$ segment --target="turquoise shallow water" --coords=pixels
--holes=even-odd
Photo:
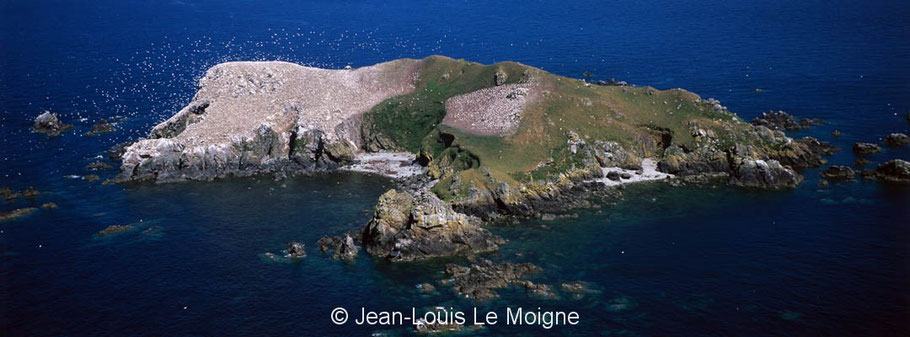
[[[429,296],[418,293],[416,284],[441,280],[440,270],[449,260],[411,264],[393,264],[364,257],[346,265],[319,254],[314,243],[319,237],[362,227],[377,197],[394,184],[383,178],[352,174],[333,174],[274,181],[267,178],[167,185],[100,185],[64,176],[90,174],[84,167],[114,143],[137,138],[191,99],[196,78],[214,63],[230,60],[281,59],[327,67],[359,66],[396,58],[443,54],[486,63],[512,59],[572,77],[590,70],[599,80],[611,77],[661,88],[683,87],[716,98],[748,120],[766,109],[785,109],[797,115],[824,118],[826,123],[808,132],[847,150],[854,141],[874,141],[890,132],[909,132],[905,115],[910,109],[910,52],[907,3],[896,1],[777,2],[706,1],[684,4],[672,2],[527,2],[498,4],[389,2],[385,3],[282,2],[268,6],[252,1],[112,2],[0,1],[0,183],[20,190],[32,185],[43,192],[35,201],[0,202],[1,211],[52,201],[61,207],[0,225],[0,332],[12,336],[87,335],[327,335],[408,334],[410,330],[333,325],[328,316],[333,307],[401,310],[439,305],[468,309],[476,304],[457,298],[445,286]],[[564,220],[490,226],[510,241],[489,259],[535,263],[545,270],[530,279],[552,285],[577,280],[589,282],[593,291],[579,299],[561,292],[558,300],[539,300],[517,289],[503,291],[501,299],[478,305],[480,309],[501,311],[510,306],[579,311],[582,324],[554,331],[530,327],[492,327],[474,333],[489,335],[750,336],[901,336],[910,334],[905,318],[910,316],[910,190],[867,182],[816,185],[818,169],[803,172],[808,181],[795,190],[773,191],[645,185],[624,190],[624,199]],[[28,132],[32,117],[49,108],[76,125],[76,131],[51,139]],[[307,243],[309,256],[298,263],[268,261],[262,254],[280,250],[290,239]],[[119,132],[94,137],[81,136],[96,117],[125,116]],[[133,224],[137,230],[106,239],[94,234],[112,224]],[[910,149],[889,149],[870,159],[910,158]],[[835,164],[852,164],[853,155],[843,150],[830,159]],[[835,128],[845,132],[839,139],[829,135]]]

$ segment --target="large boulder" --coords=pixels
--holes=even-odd
[[[753,187],[793,187],[799,184],[802,180],[801,176],[788,167],[782,165],[776,160],[767,160],[755,159],[748,157],[743,157],[735,160],[730,173],[730,182],[735,185]]]
[[[477,253],[493,251],[504,241],[481,227],[479,219],[454,211],[450,205],[441,200],[434,193],[423,191],[402,193],[393,189],[381,195],[372,218],[363,230],[362,241],[367,252],[374,256],[387,258],[393,260],[414,260],[468,253]]]

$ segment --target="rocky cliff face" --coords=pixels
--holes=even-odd
[[[244,176],[261,173],[280,173],[328,169],[351,161],[361,145],[360,117],[375,105],[390,97],[413,91],[420,61],[403,59],[352,70],[332,70],[312,68],[284,62],[236,62],[220,64],[210,69],[199,82],[199,89],[192,102],[172,117],[153,128],[147,138],[126,147],[118,181],[149,180],[159,182],[190,180],[209,180],[226,176]]]

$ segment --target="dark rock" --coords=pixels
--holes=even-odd
[[[869,161],[863,158],[857,158],[854,162],[854,166],[861,167],[866,165]]]
[[[42,208],[47,209],[54,209],[58,208],[58,205],[56,203],[52,202],[48,202],[41,205]]]
[[[287,257],[294,258],[302,258],[306,256],[305,245],[301,243],[294,241],[288,242],[288,247],[285,252]]]
[[[88,135],[95,135],[105,133],[112,132],[116,130],[115,125],[111,123],[104,119],[102,119],[95,123],[90,131],[85,134]]]
[[[450,205],[442,201],[431,192],[410,192],[400,193],[393,189],[382,195],[377,204],[373,217],[363,230],[362,239],[364,247],[370,255],[396,260],[415,260],[466,253],[478,253],[492,251],[505,241],[479,226],[480,220],[454,211]]]
[[[853,180],[855,173],[855,171],[849,167],[845,166],[832,166],[827,169],[821,172],[820,175],[824,178],[830,180]]]
[[[892,146],[902,146],[910,143],[910,138],[906,134],[900,133],[893,133],[884,138],[884,140],[887,145]]]
[[[497,264],[482,258],[480,261],[470,266],[463,266],[452,264],[446,266],[445,272],[452,277],[452,286],[455,291],[460,294],[478,301],[484,301],[496,298],[498,294],[494,290],[504,289],[516,283],[528,274],[539,271],[539,268],[529,263],[516,264],[506,263]]]
[[[356,245],[354,238],[349,234],[345,234],[342,236],[329,236],[319,239],[317,243],[319,246],[321,252],[326,253],[330,251],[333,251],[332,258],[334,259],[347,260],[351,260],[357,257],[360,247]]]
[[[842,132],[838,130],[834,130],[832,133],[833,136],[838,137],[842,135]]]
[[[874,171],[868,172],[863,172],[863,177],[866,178],[875,179],[886,182],[903,183],[910,183],[910,162],[899,159],[895,159],[879,165]]]
[[[14,219],[26,216],[32,213],[38,209],[33,207],[24,208],[16,209],[11,211],[0,213],[0,222],[5,221],[14,220]]]
[[[98,175],[90,174],[91,175],[87,175],[83,176],[83,180],[89,182],[94,182],[100,180],[100,178]]]
[[[853,152],[858,155],[864,155],[876,153],[881,151],[881,149],[878,145],[870,143],[865,143],[859,142],[854,144],[853,148]]]
[[[611,171],[607,173],[606,177],[611,180],[615,181],[619,181],[621,178],[621,176],[619,172],[615,171]]]
[[[621,178],[624,179],[629,179],[633,176],[630,173],[626,172],[622,172],[620,175]]]
[[[96,170],[111,169],[113,166],[109,164],[99,161],[95,161],[90,163],[85,167],[88,169],[92,170]]]
[[[109,235],[129,231],[134,229],[134,226],[130,225],[112,225],[98,232],[98,235],[101,236]]]
[[[601,86],[629,86],[629,84],[625,81],[619,81],[614,78],[610,78],[609,80],[603,81],[605,80],[600,80],[594,83]]]
[[[810,125],[810,122],[802,123],[797,122],[792,115],[783,111],[770,111],[762,114],[762,116],[756,118],[751,121],[751,124],[758,126],[764,126],[772,130],[797,131],[806,128]]]
[[[74,125],[62,123],[58,118],[56,114],[46,111],[35,119],[32,129],[36,132],[45,134],[49,136],[58,136],[67,130],[73,127]]]
[[[126,142],[124,143],[116,144],[107,150],[109,160],[113,162],[120,161],[126,150],[132,143]]]

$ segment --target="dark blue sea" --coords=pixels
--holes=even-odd
[[[795,136],[812,135],[844,149],[829,159],[832,164],[853,165],[852,143],[859,141],[877,142],[890,132],[910,132],[910,1],[741,1],[389,1],[101,1],[0,0],[0,184],[19,190],[32,186],[42,192],[37,198],[0,201],[0,212],[54,201],[60,208],[40,210],[22,219],[0,223],[0,336],[223,336],[227,335],[388,336],[413,334],[410,327],[335,326],[330,319],[331,309],[406,310],[440,306],[470,310],[474,305],[441,286],[435,294],[422,295],[415,285],[440,281],[443,262],[391,263],[363,257],[345,264],[318,253],[316,239],[363,226],[377,197],[395,183],[382,177],[354,174],[328,174],[275,181],[267,177],[205,183],[104,185],[78,178],[112,145],[137,138],[192,100],[196,80],[213,64],[237,60],[286,60],[319,67],[363,66],[392,59],[440,54],[485,63],[513,60],[573,78],[590,71],[595,80],[612,78],[663,89],[681,87],[718,100],[747,120],[772,109],[824,120],[823,124]],[[483,311],[515,307],[579,311],[581,324],[553,329],[496,325],[472,333],[481,335],[570,336],[910,336],[910,188],[865,181],[818,186],[818,168],[803,171],[807,181],[794,190],[760,191],[724,187],[673,187],[662,184],[628,187],[624,199],[566,220],[491,226],[492,231],[510,240],[492,260],[534,263],[544,269],[530,279],[542,283],[588,281],[593,291],[580,298],[564,295],[558,300],[535,299],[516,289],[503,291],[500,299],[476,305]],[[53,139],[29,131],[33,118],[48,109],[76,128]],[[291,239],[306,243],[309,255],[299,262],[270,261],[262,253],[280,251]],[[120,121],[118,133],[82,136],[99,118]],[[887,148],[871,158],[873,165],[893,158],[910,159],[909,148]],[[138,229],[110,238],[95,234],[106,226],[128,224]]]

